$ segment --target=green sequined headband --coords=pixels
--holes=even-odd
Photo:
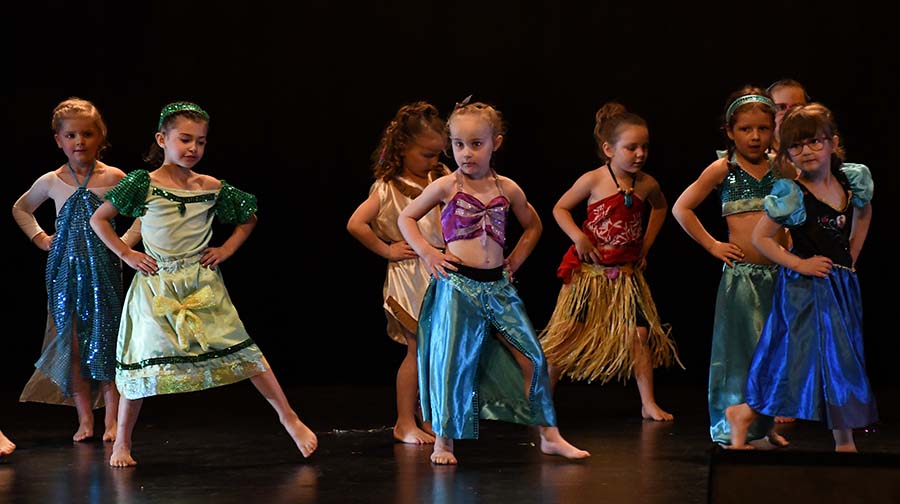
[[[760,95],[745,95],[733,101],[727,109],[725,116],[726,123],[728,123],[732,117],[733,114],[737,108],[745,104],[753,102],[759,102],[769,107],[774,113],[777,109],[773,101],[767,97]]]
[[[158,130],[161,130],[164,122],[167,117],[178,112],[189,111],[195,112],[201,115],[208,121],[209,117],[208,113],[195,103],[189,102],[174,102],[164,106],[160,114],[158,126]]]

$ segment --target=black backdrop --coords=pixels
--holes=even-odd
[[[812,96],[835,110],[850,160],[870,165],[876,182],[873,224],[858,267],[864,296],[868,369],[876,385],[898,380],[891,368],[900,349],[893,323],[898,278],[892,253],[898,174],[890,161],[898,134],[896,31],[887,14],[861,2],[843,2],[838,9],[818,2],[705,7],[682,3],[660,8],[641,2],[603,2],[591,8],[564,7],[558,2],[387,2],[362,7],[343,2],[247,3],[233,9],[224,3],[30,2],[8,20],[15,24],[13,90],[3,98],[15,141],[4,144],[15,160],[6,166],[1,200],[9,207],[39,175],[64,163],[48,126],[54,104],[72,95],[95,101],[109,123],[111,147],[104,160],[127,171],[146,167],[139,158],[150,143],[161,105],[179,99],[195,100],[211,113],[210,145],[198,169],[259,195],[259,225],[245,246],[222,267],[226,283],[244,321],[285,384],[390,384],[405,349],[387,339],[380,295],[386,263],[356,242],[345,230],[346,219],[366,196],[371,179],[368,159],[382,128],[401,104],[425,98],[445,112],[466,95],[497,105],[510,125],[498,159],[499,171],[519,182],[544,221],[544,236],[518,276],[521,293],[538,329],[549,319],[559,286],[554,270],[569,243],[550,215],[554,202],[581,173],[598,165],[592,135],[594,111],[609,99],[618,99],[650,122],[652,152],[646,170],[659,180],[670,205],[725,144],[718,123],[727,94],[746,83],[764,86],[788,76],[806,83]],[[705,384],[714,301],[721,266],[688,237],[670,214],[649,257],[648,277],[662,317],[671,324],[687,370],[659,370],[656,380]],[[38,356],[45,317],[44,254],[29,244],[8,214],[1,230],[6,238],[6,325],[0,381],[11,400],[27,379]],[[724,228],[714,196],[699,209],[702,221],[722,239]],[[52,230],[52,204],[46,203],[40,215],[44,227]]]

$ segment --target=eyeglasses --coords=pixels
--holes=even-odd
[[[775,103],[776,111],[779,112],[785,112],[797,106],[802,105],[801,103]]]
[[[792,156],[796,156],[802,153],[804,146],[809,146],[810,150],[816,152],[820,151],[824,148],[825,142],[830,140],[826,137],[816,137],[809,139],[794,143],[787,147],[787,152]]]

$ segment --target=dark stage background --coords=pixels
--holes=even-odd
[[[179,99],[196,100],[212,117],[207,154],[197,169],[259,196],[259,225],[246,245],[222,267],[232,297],[247,326],[284,384],[391,384],[405,348],[387,339],[380,295],[386,263],[354,240],[344,229],[349,215],[366,196],[372,180],[368,161],[382,128],[401,104],[424,98],[445,112],[467,95],[497,105],[510,126],[498,159],[499,172],[519,182],[543,219],[544,236],[518,276],[521,293],[538,329],[548,321],[559,287],[554,271],[569,242],[550,215],[553,204],[581,173],[598,165],[592,133],[595,110],[610,99],[618,99],[650,122],[652,153],[646,170],[659,180],[670,205],[726,143],[718,127],[726,95],[747,82],[763,86],[786,76],[805,82],[812,96],[835,110],[850,160],[869,165],[876,181],[873,224],[858,266],[864,296],[867,356],[874,385],[897,383],[896,285],[895,232],[898,174],[893,159],[898,137],[898,39],[892,18],[864,2],[842,2],[839,9],[815,2],[704,7],[682,3],[659,8],[643,2],[602,2],[591,8],[566,7],[557,2],[380,2],[362,6],[341,2],[250,2],[227,8],[224,3],[29,2],[7,21],[15,25],[13,91],[2,98],[13,137],[5,144],[14,161],[5,168],[1,201],[9,208],[37,177],[65,162],[48,129],[53,106],[71,95],[96,102],[108,123],[112,146],[104,161],[128,171],[146,167],[139,158],[150,144],[161,105]],[[649,258],[648,278],[663,319],[671,324],[686,370],[658,370],[657,381],[705,384],[715,295],[721,266],[685,234],[670,213]],[[44,254],[28,242],[8,213],[1,230],[6,239],[6,333],[0,377],[6,400],[13,402],[39,355],[45,319]],[[701,218],[723,240],[724,225],[714,196],[699,210]],[[45,203],[41,224],[52,231],[52,203]],[[225,228],[213,240],[222,243]]]

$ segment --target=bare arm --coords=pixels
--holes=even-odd
[[[872,208],[871,204],[867,204],[861,208],[854,209],[854,214],[850,238],[850,252],[854,268],[860,254],[867,236],[872,216]]]
[[[528,201],[524,193],[518,185],[510,180],[508,186],[513,186],[506,193],[510,200],[512,211],[523,228],[523,232],[512,251],[506,259],[507,270],[512,274],[517,271],[534,249],[542,232],[542,223],[535,209]]]
[[[388,244],[378,237],[372,228],[371,224],[377,218],[380,207],[379,197],[376,191],[372,191],[367,199],[361,203],[351,216],[347,224],[347,231],[368,249],[378,255],[390,261],[394,261],[418,257],[416,253],[405,241]]]
[[[572,216],[572,210],[590,197],[592,189],[597,182],[596,169],[583,175],[562,195],[554,207],[552,212],[555,220],[561,229],[572,241],[581,260],[590,263],[600,263],[601,257],[599,252],[589,238],[575,222]]]
[[[200,262],[202,266],[213,268],[220,264],[232,256],[245,242],[252,232],[256,225],[258,220],[255,212],[243,223],[236,225],[232,233],[226,241],[220,247],[208,247],[202,251]]]
[[[106,201],[91,215],[90,224],[94,231],[107,247],[111,250],[127,264],[136,270],[146,274],[154,274],[157,270],[156,261],[151,257],[143,253],[133,250],[130,245],[117,236],[111,222],[120,213],[111,202]]]
[[[142,237],[141,230],[141,221],[139,217],[133,221],[131,226],[129,228],[120,238],[123,242],[127,244],[129,248],[134,248],[137,244],[141,242]]]
[[[457,270],[450,262],[459,260],[450,254],[445,254],[428,243],[422,234],[418,226],[418,221],[432,209],[442,203],[447,197],[452,189],[454,181],[451,175],[440,178],[426,186],[422,193],[411,202],[400,214],[398,220],[398,226],[406,241],[424,261],[430,273],[434,276],[440,275],[447,277],[446,269]]]
[[[753,231],[752,244],[765,256],[775,263],[804,275],[825,277],[831,272],[832,262],[829,258],[822,256],[815,256],[803,259],[789,251],[779,244],[775,238],[782,228],[781,224],[766,215],[760,218]]]
[[[685,189],[676,201],[672,210],[673,215],[687,234],[713,256],[731,266],[733,261],[743,259],[744,255],[740,247],[731,243],[718,241],[706,230],[695,213],[695,209],[707,198],[724,179],[727,174],[727,162],[723,157],[709,165],[701,174],[699,178]]]
[[[653,180],[654,188],[648,195],[647,200],[651,207],[651,209],[643,239],[640,264],[641,267],[645,266],[648,253],[660,231],[665,220],[668,208],[667,202],[657,182]]]

